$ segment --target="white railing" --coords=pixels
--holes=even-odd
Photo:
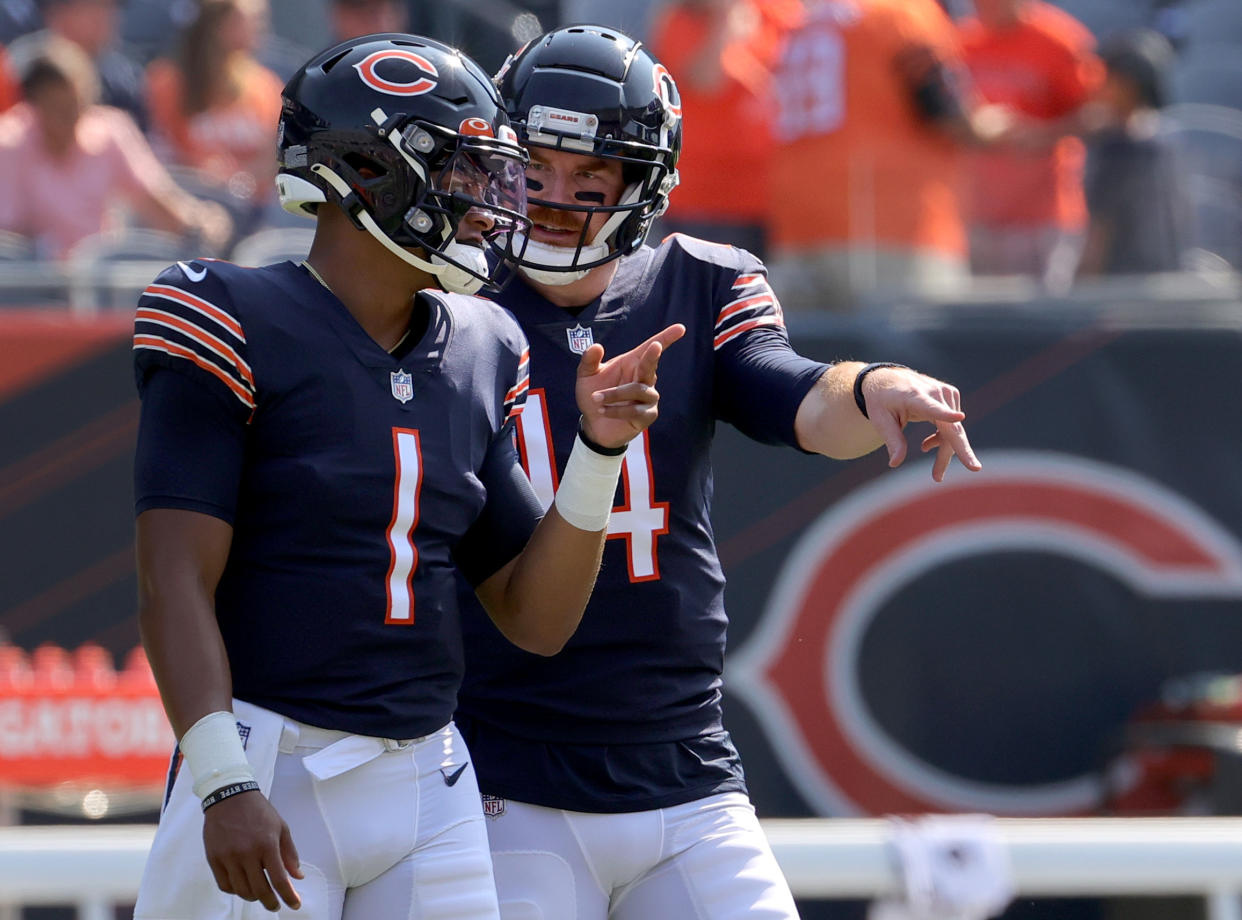
[[[1242,920],[1238,895],[1242,890],[1242,818],[1123,818],[997,819],[992,826],[1009,853],[1017,895],[1031,897],[1200,895],[1207,899],[1209,920]],[[111,904],[133,902],[154,827],[147,825],[0,827],[0,904],[77,905],[80,920],[111,918]],[[810,899],[865,898],[900,894],[900,879],[890,843],[894,825],[882,819],[771,819],[763,822],[774,851],[797,897]]]

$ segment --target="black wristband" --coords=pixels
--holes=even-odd
[[[611,448],[600,445],[588,437],[585,431],[580,417],[578,428],[578,437],[586,447],[594,452],[604,456],[613,457],[624,455],[628,447],[628,443],[620,446]]]
[[[252,780],[230,785],[216,790],[202,799],[202,808],[204,812],[210,807],[235,795],[246,792],[259,790],[260,786],[257,781]]]
[[[856,404],[863,417],[869,419],[862,387],[863,381],[868,374],[875,370],[883,368],[904,368],[908,369],[906,365],[892,362],[878,362],[865,365],[857,372],[853,386],[853,393]]]

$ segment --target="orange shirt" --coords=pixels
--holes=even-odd
[[[166,141],[180,164],[194,167],[225,183],[239,173],[251,173],[256,181],[255,197],[263,198],[273,193],[272,182],[276,169],[275,152],[283,84],[273,72],[256,63],[249,65],[240,97],[226,106],[209,108],[188,117],[183,108],[182,72],[172,61],[158,58],[148,66],[148,97],[153,131]]]
[[[1072,16],[1050,4],[1035,0],[1023,10],[1021,23],[1007,30],[988,29],[976,19],[963,22],[960,31],[963,53],[978,95],[986,102],[1003,104],[1030,118],[1051,121],[1073,114],[1088,98],[1102,78],[1102,66],[1094,54],[1092,34]],[[1064,137],[1050,150],[1025,151],[1000,149],[974,152],[965,162],[969,219],[984,225],[1005,226],[1058,225],[1070,230],[1083,227],[1086,215],[1082,189],[1083,146],[1076,138]]]
[[[788,36],[776,78],[779,111],[773,164],[770,226],[774,245],[808,249],[820,245],[873,245],[934,250],[960,256],[967,251],[959,201],[956,145],[918,113],[908,84],[894,64],[900,51],[922,46],[950,65],[958,65],[956,37],[952,24],[934,0],[810,0],[805,23]]]
[[[4,111],[19,101],[21,95],[19,86],[16,77],[12,71],[11,64],[3,46],[0,46],[0,112]]]
[[[670,198],[669,215],[708,219],[718,217],[734,221],[753,222],[765,220],[768,208],[767,177],[770,154],[771,69],[776,62],[781,34],[800,14],[799,0],[747,0],[742,5],[755,27],[745,40],[728,41],[720,57],[721,77],[718,84],[708,89],[690,78],[691,63],[708,37],[716,13],[692,5],[675,3],[665,9],[653,32],[652,50],[677,81],[683,112],[683,146],[679,163],[680,183]]]

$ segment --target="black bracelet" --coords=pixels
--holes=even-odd
[[[252,780],[226,786],[216,790],[202,799],[202,808],[204,812],[210,807],[235,795],[250,791],[260,790],[260,784],[256,781]]]
[[[613,457],[624,455],[628,447],[628,443],[620,446],[611,448],[600,445],[586,435],[580,416],[578,427],[578,437],[586,447],[594,452],[604,456]]]
[[[854,399],[859,410],[865,419],[869,419],[862,387],[863,381],[868,374],[875,370],[883,368],[898,368],[909,369],[906,365],[890,362],[878,362],[865,365],[857,372],[853,386]]]

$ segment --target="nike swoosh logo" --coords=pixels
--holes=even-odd
[[[468,765],[468,761],[450,774],[445,768],[440,769],[446,784],[451,787],[455,785]]]
[[[196,271],[191,269],[185,262],[178,261],[178,265],[190,281],[195,283],[200,282],[205,278],[207,273],[205,267]]]

